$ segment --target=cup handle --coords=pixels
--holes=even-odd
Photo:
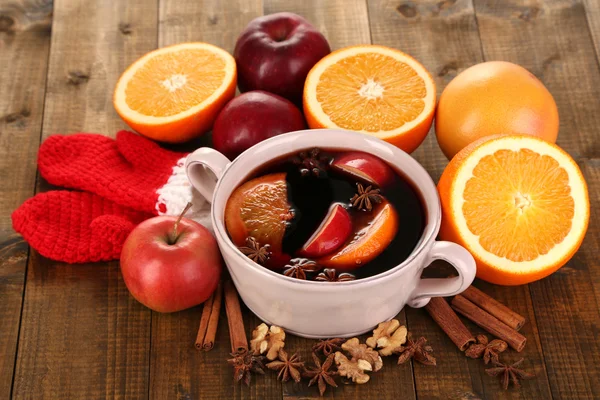
[[[441,241],[436,241],[429,253],[429,265],[433,260],[440,259],[446,261],[452,265],[459,273],[459,277],[447,278],[442,278],[420,279],[419,283],[414,292],[412,298],[407,304],[414,308],[419,308],[424,306],[430,301],[431,297],[444,297],[459,294],[468,288],[474,280],[476,272],[476,266],[474,258],[466,249],[459,245],[451,242]]]
[[[213,194],[217,183],[227,166],[231,163],[229,159],[219,152],[211,148],[203,147],[188,155],[185,162],[185,169],[189,180],[192,185],[208,202],[212,203]]]

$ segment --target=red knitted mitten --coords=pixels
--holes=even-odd
[[[48,258],[69,263],[79,263],[114,260],[119,258],[124,241],[135,226],[153,215],[125,207],[91,193],[66,191],[51,191],[34,196],[21,205],[12,215],[13,227],[35,249],[42,255]]]
[[[55,185],[91,192],[124,206],[155,215],[179,215],[189,201],[193,202],[193,207],[186,216],[195,220],[210,228],[210,223],[208,203],[190,184],[185,173],[184,164],[187,154],[162,149],[158,144],[131,132],[121,131],[117,133],[116,140],[97,134],[52,135],[43,142],[40,148],[38,159],[40,173],[47,181]]]

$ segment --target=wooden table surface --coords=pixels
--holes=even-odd
[[[34,252],[11,228],[10,213],[33,194],[51,188],[36,175],[36,154],[41,141],[52,133],[93,132],[111,135],[125,126],[112,107],[112,90],[121,72],[138,57],[157,47],[188,41],[205,41],[232,51],[237,36],[251,18],[280,11],[292,11],[309,18],[325,35],[334,49],[365,42],[396,47],[416,57],[431,71],[440,91],[461,70],[485,60],[508,60],[524,66],[544,82],[557,101],[561,123],[558,143],[576,159],[588,182],[592,209],[589,231],[581,249],[567,265],[549,278],[520,287],[500,287],[476,281],[476,285],[528,318],[523,331],[528,338],[524,367],[537,375],[537,379],[525,382],[520,390],[502,391],[497,381],[485,374],[482,361],[466,359],[422,309],[407,309],[398,316],[414,334],[427,336],[434,349],[439,366],[399,365],[389,358],[368,384],[343,386],[325,395],[339,398],[474,399],[480,398],[579,399],[600,398],[600,230],[598,226],[600,202],[600,2],[596,0],[322,0],[56,0],[0,0],[0,322],[0,398],[162,399],[233,398],[301,398],[318,396],[316,389],[277,381],[273,375],[256,378],[250,387],[232,385],[232,371],[225,361],[230,349],[225,315],[221,315],[216,349],[206,353],[196,351],[193,345],[201,313],[200,307],[169,315],[154,313],[131,298],[121,278],[118,262],[74,266],[51,261]],[[432,133],[413,155],[437,181],[447,163]],[[296,349],[307,359],[312,341],[290,336],[285,348]],[[260,321],[246,309],[244,317],[248,334]],[[521,356],[511,351],[505,357],[514,361]]]

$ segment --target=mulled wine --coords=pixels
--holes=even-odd
[[[246,256],[265,267],[294,278],[321,281],[347,281],[376,275],[392,268],[404,261],[417,245],[427,223],[421,199],[411,183],[378,157],[363,152],[328,149],[308,149],[301,152],[276,159],[249,174],[248,179],[233,192],[226,206],[225,221],[230,238]]]

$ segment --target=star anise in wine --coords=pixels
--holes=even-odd
[[[285,266],[283,273],[285,276],[292,277],[298,279],[306,280],[307,276],[306,275],[307,272],[315,272],[321,269],[321,268],[316,262],[306,259],[301,258],[291,259],[290,264]]]
[[[354,208],[365,211],[371,211],[374,203],[381,203],[384,198],[380,193],[380,189],[374,188],[370,185],[365,188],[361,183],[357,183],[357,187],[358,191],[350,200]]]
[[[320,351],[323,355],[328,356],[336,352],[337,351],[341,351],[341,344],[347,340],[343,338],[332,338],[330,339],[321,340],[316,344],[312,348],[315,353],[319,353]]]
[[[488,375],[493,377],[500,376],[501,383],[503,388],[507,391],[510,381],[516,387],[520,387],[520,380],[531,379],[535,377],[535,375],[522,370],[518,368],[524,360],[522,357],[520,360],[510,365],[505,364],[498,362],[493,362],[494,367],[484,370]]]
[[[254,237],[247,237],[246,240],[246,246],[240,247],[239,250],[245,255],[253,261],[259,264],[263,264],[269,259],[271,255],[269,243],[261,247],[259,243]]]
[[[312,353],[313,360],[315,367],[306,368],[303,376],[311,379],[308,384],[309,387],[316,383],[318,384],[319,392],[322,397],[328,386],[337,387],[337,385],[333,378],[338,373],[334,371],[329,371],[334,361],[334,354],[330,354],[322,364],[318,356],[314,353]]]
[[[227,362],[234,367],[234,382],[242,382],[248,386],[250,383],[252,373],[257,373],[263,375],[265,366],[263,363],[264,357],[253,355],[246,351],[243,352],[235,353],[231,353],[232,359],[228,359]]]
[[[317,177],[322,177],[326,175],[326,171],[332,159],[331,157],[322,153],[318,148],[314,148],[308,151],[303,151],[299,153],[290,160],[299,167],[299,171],[302,176],[307,176],[311,174]]]
[[[406,362],[412,358],[422,364],[436,366],[436,359],[430,354],[433,350],[430,345],[426,345],[427,341],[425,337],[421,337],[415,341],[413,341],[409,334],[407,340],[407,344],[403,348],[398,360],[398,364],[402,364]]]
[[[465,352],[466,357],[475,358],[475,359],[483,357],[484,363],[487,365],[490,361],[496,364],[499,360],[499,353],[504,352],[508,347],[506,342],[499,339],[495,339],[491,341],[488,340],[487,336],[483,335],[477,335],[477,343],[471,344]]]
[[[340,282],[351,281],[356,279],[355,276],[349,273],[340,273],[338,276],[335,269],[330,268],[326,268],[316,276],[315,279],[317,281]]]
[[[304,367],[304,362],[300,361],[300,357],[296,354],[289,356],[285,350],[280,349],[278,355],[278,359],[267,364],[266,367],[270,369],[279,371],[278,378],[283,382],[289,381],[290,377],[296,382],[300,382],[301,378],[301,371]]]

